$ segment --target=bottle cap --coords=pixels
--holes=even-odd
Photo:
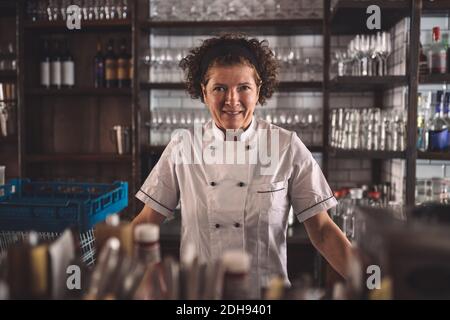
[[[155,242],[159,241],[159,226],[155,224],[148,223],[144,223],[136,226],[134,232],[134,238],[135,242],[141,242],[148,243]]]
[[[224,253],[222,257],[222,262],[224,266],[225,270],[231,273],[248,273],[250,269],[250,256],[246,252],[239,250],[229,250]]]
[[[113,226],[118,226],[120,223],[120,218],[118,214],[110,214],[105,220],[108,225]]]

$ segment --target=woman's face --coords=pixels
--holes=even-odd
[[[258,101],[259,95],[259,87],[256,83],[254,69],[244,64],[229,66],[215,66],[210,68],[207,75],[208,79],[206,86],[202,85],[203,96],[205,103],[209,109],[213,119],[218,127],[223,130],[230,129],[246,129],[251,122],[254,110]]]

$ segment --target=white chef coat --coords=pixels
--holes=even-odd
[[[286,284],[289,284],[287,269],[286,240],[290,205],[300,222],[335,206],[337,202],[317,163],[295,132],[286,130],[254,117],[250,126],[238,136],[237,141],[224,141],[224,134],[211,119],[203,127],[203,133],[212,139],[200,139],[189,133],[189,144],[199,143],[203,152],[215,152],[218,147],[245,144],[245,163],[225,164],[207,164],[203,162],[187,164],[177,162],[172,155],[175,150],[180,150],[180,136],[173,137],[136,196],[140,200],[168,218],[172,218],[179,201],[181,206],[181,219],[182,223],[180,252],[182,256],[189,242],[197,249],[200,261],[211,262],[221,257],[226,249],[242,249],[251,255],[251,280],[254,299],[259,297],[259,289],[266,286],[270,277],[276,274],[284,277]],[[270,133],[278,132],[279,145],[278,152],[279,159],[271,174],[261,174],[262,163],[250,160],[249,154],[258,144],[258,132],[266,128],[269,146],[272,140]]]

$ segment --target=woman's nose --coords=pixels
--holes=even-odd
[[[236,89],[229,89],[227,92],[225,103],[230,105],[233,106],[237,104],[239,104],[239,95]]]

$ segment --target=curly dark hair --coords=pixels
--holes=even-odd
[[[220,56],[212,60],[209,64],[208,69],[214,65],[227,66],[239,64],[244,62],[256,70],[257,84],[261,85],[258,102],[262,105],[272,96],[277,85],[278,65],[273,52],[269,47],[267,40],[260,41],[254,38],[249,39],[246,35],[239,33],[227,33],[222,35],[204,40],[201,45],[190,50],[188,55],[180,61],[179,65],[183,70],[185,74],[185,83],[186,89],[192,99],[196,99],[200,98],[202,102],[204,102],[201,85],[206,85],[207,79],[206,80],[207,71],[203,70],[202,65],[202,60],[210,49],[216,46],[231,43],[241,45],[250,50],[256,59],[257,65],[252,64],[246,57]]]

